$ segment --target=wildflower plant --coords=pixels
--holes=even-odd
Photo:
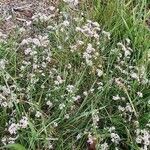
[[[149,30],[143,22],[142,18],[138,21],[139,14],[147,18],[146,4],[148,3],[143,2],[139,13],[138,4],[132,4],[125,2],[113,1],[104,3],[97,0],[91,1],[86,1],[86,6],[84,1],[72,0],[63,0],[56,6],[52,5],[46,9],[47,13],[42,10],[35,11],[30,19],[25,21],[21,24],[16,24],[11,32],[0,31],[0,108],[1,112],[0,117],[0,129],[1,147],[9,145],[11,143],[18,143],[27,149],[54,149],[58,150],[73,149],[85,149],[91,147],[102,150],[113,149],[140,149],[145,150],[149,149],[150,142],[150,121],[149,119],[150,95],[149,91],[150,87],[150,68],[149,45],[148,40],[149,34]],[[131,5],[132,11],[127,5]],[[102,8],[108,10],[103,12]],[[110,15],[112,18],[107,19]]]

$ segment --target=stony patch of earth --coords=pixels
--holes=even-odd
[[[36,0],[2,0],[0,3],[0,32],[8,34],[9,33],[14,29],[17,27],[22,27],[24,23],[28,23],[32,22],[34,16],[41,13],[41,14],[50,15],[55,12],[52,11],[56,11],[57,6],[59,1],[57,0],[53,1],[45,0],[41,0],[40,2]]]

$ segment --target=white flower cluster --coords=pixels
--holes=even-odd
[[[121,99],[121,98],[117,93],[117,95],[112,97],[112,99],[116,101]]]
[[[87,65],[92,66],[92,64],[93,64],[91,59],[92,57],[92,53],[96,52],[95,51],[95,50],[90,43],[89,43],[86,50],[83,54],[83,57],[86,61]]]
[[[90,134],[89,133],[87,143],[90,145],[92,145],[94,142],[95,144],[96,138],[94,137]]]
[[[46,106],[47,105],[50,107],[54,106],[53,105],[53,104],[50,100],[46,102]]]
[[[54,81],[55,85],[59,85],[63,83],[64,81],[59,75],[55,78],[57,79]]]
[[[137,73],[133,72],[131,72],[130,76],[134,79],[138,80],[139,82],[139,75]]]
[[[5,108],[8,107],[9,108],[13,107],[13,102],[18,103],[17,95],[15,94],[14,90],[11,90],[12,87],[13,89],[13,85],[9,87],[5,86],[1,86],[0,84],[0,106],[5,107]]]
[[[85,43],[83,41],[79,40],[78,40],[75,45],[70,46],[71,52],[76,52],[78,48],[79,48]]]
[[[111,141],[116,144],[119,144],[120,140],[121,140],[118,134],[114,133],[111,133]]]
[[[43,115],[42,114],[40,111],[36,111],[35,117],[39,118]]]
[[[88,66],[92,66],[93,64],[92,58],[93,59],[97,59],[98,54],[99,55],[96,51],[92,46],[93,45],[89,43],[87,46],[86,50],[83,54],[83,58],[85,59],[86,63]],[[99,74],[97,75],[101,75],[101,71],[100,73],[99,70],[98,71]]]
[[[97,75],[99,77],[101,77],[103,75],[103,71],[100,69],[96,69]]]
[[[4,59],[0,59],[0,69],[5,69],[5,67],[8,62]]]
[[[116,133],[115,128],[116,127],[110,127],[109,130],[111,138],[111,141],[117,145],[117,143],[118,145],[121,140],[120,136]]]
[[[63,110],[64,107],[65,109],[65,105],[66,104],[62,103],[59,105],[59,109],[62,110]]]
[[[20,119],[19,123],[12,123],[8,128],[8,130],[11,135],[16,134],[18,133],[16,132],[22,128],[27,128],[27,127],[29,123],[27,117],[23,116],[21,120]]]
[[[138,84],[142,84],[144,85],[149,83],[149,80],[147,76],[146,70],[146,66],[143,64],[139,66],[136,65],[136,63],[135,59],[131,61],[131,63],[129,66],[128,61],[132,60],[131,59],[131,58],[133,51],[130,46],[131,44],[129,39],[126,39],[126,41],[120,42],[116,45],[118,45],[118,47],[112,50],[112,55],[115,55],[116,57],[116,62],[114,63],[114,67],[117,71],[118,73],[118,77],[115,78],[115,82],[119,88],[123,89],[126,85],[130,90],[131,88],[131,82],[134,81],[138,82]],[[139,92],[137,92],[138,97],[142,98],[143,96],[143,94]],[[118,99],[117,96],[116,99]]]
[[[141,150],[148,150],[150,145],[150,134],[149,130],[145,129],[137,129],[136,132],[136,140],[137,144],[141,144],[142,145]]]
[[[82,135],[80,132],[76,137],[77,140],[81,139]]]
[[[73,101],[77,101],[80,100],[81,96],[79,95],[75,96],[72,97]]]
[[[120,47],[121,47],[121,48],[124,53],[125,58],[130,58],[131,54],[132,51],[133,53],[133,51],[127,44],[126,46],[122,43],[120,42],[116,44]]]
[[[12,137],[4,136],[1,140],[1,141],[3,144],[4,145],[11,144],[15,143],[15,139],[16,140],[20,137],[17,135],[16,137]]]
[[[62,24],[64,27],[68,27],[70,24],[71,23],[67,20],[64,20]]]
[[[86,24],[82,27],[76,27],[76,31],[79,32],[83,33],[84,35],[88,37],[92,37],[96,39],[98,41],[99,40],[99,36],[98,32],[100,31],[100,26],[97,22],[93,22],[90,20],[88,20],[87,23],[88,24]]]
[[[106,37],[109,41],[111,39],[110,36],[111,36],[110,32],[102,31],[102,33],[105,37],[106,35]]]
[[[23,128],[27,128],[28,124],[29,124],[28,119],[27,117],[23,116],[21,120],[19,122],[19,127]]]
[[[118,108],[119,111],[122,112],[121,116],[126,117],[124,118],[128,119],[128,121],[131,121],[133,114],[134,111],[133,110],[130,104],[131,103],[126,103],[126,105],[127,106],[123,107],[119,105]]]
[[[93,126],[96,128],[98,128],[99,116],[98,117],[99,113],[97,110],[92,114]]]
[[[98,87],[97,89],[100,91],[102,91],[104,87],[104,84],[101,82],[99,82],[97,83]]]
[[[126,105],[126,107],[118,106],[118,109],[123,112],[128,112],[132,113],[133,111],[131,106],[128,102]]]
[[[43,36],[42,35],[38,35],[37,38],[31,38],[31,37],[24,39],[23,40],[20,45],[23,45],[21,46],[25,45],[32,44],[39,47],[47,47],[49,43],[49,40],[47,35]],[[30,53],[31,49],[30,51],[25,53],[26,55],[26,53]]]
[[[75,91],[75,86],[71,85],[67,85],[66,90],[70,93],[74,93]]]
[[[143,97],[143,93],[141,92],[137,92],[138,97],[142,98]]]
[[[100,149],[103,150],[108,150],[108,145],[105,141],[104,143],[100,145]]]
[[[13,123],[9,126],[8,130],[11,135],[14,134],[16,134],[18,130],[19,126],[17,125],[19,124]]]

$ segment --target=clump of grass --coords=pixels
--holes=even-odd
[[[0,108],[1,112],[0,117],[0,136],[2,149],[11,147],[21,149],[29,149],[33,150],[40,149],[57,149],[55,150],[84,149],[93,147],[96,149],[145,149],[149,148],[150,135],[149,131],[150,123],[149,117],[150,95],[149,91],[150,85],[150,67],[149,30],[145,23],[149,13],[146,8],[148,3],[145,1],[138,3],[130,1],[104,1],[93,0],[95,1],[81,1],[78,5],[75,3],[67,4],[62,1],[51,13],[51,15],[43,14],[35,14],[31,23],[26,22],[23,27],[15,30],[13,34],[0,34],[2,40],[0,42]],[[8,145],[15,142],[15,145]]]

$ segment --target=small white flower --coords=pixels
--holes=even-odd
[[[93,88],[92,88],[88,91],[92,93],[93,93],[95,89]]]
[[[79,133],[76,137],[77,140],[81,139],[81,133]]]
[[[83,45],[85,43],[83,41],[79,40],[77,42],[78,45]]]
[[[22,27],[19,29],[20,34],[21,33],[22,33],[26,31],[26,29]]]
[[[105,141],[105,143],[101,144],[101,150],[108,150],[108,145]]]
[[[136,139],[136,142],[139,144],[143,143],[142,142],[142,136],[139,135]]]
[[[137,94],[141,99],[143,96],[144,95],[140,92],[137,92]]]
[[[63,79],[59,76],[55,77],[58,79],[53,82],[57,85],[58,85],[62,84],[64,81],[65,80],[61,80]]]
[[[41,88],[44,89],[46,87],[43,85],[41,85]]]
[[[92,60],[90,60],[86,59],[86,62],[88,66],[92,66],[93,64]]]
[[[127,50],[125,46],[123,44],[119,42],[118,44],[117,42],[117,46],[121,47],[124,52]]]
[[[41,66],[44,68],[46,68],[47,64],[44,62],[42,62]]]
[[[31,42],[32,39],[30,38],[26,38],[28,39],[23,39],[21,43],[19,44],[21,45],[25,45]]]
[[[71,98],[75,101],[77,101],[82,97],[79,95],[75,96],[77,97],[73,97]]]
[[[94,142],[92,138],[90,138],[86,141],[88,142],[86,143],[93,144],[93,142]]]
[[[125,57],[132,55],[131,54],[131,52],[130,51],[126,49],[125,53],[124,51]]]
[[[34,38],[33,37],[32,42],[37,46],[41,46],[41,44],[39,40],[40,39]]]
[[[126,38],[127,45],[128,44],[130,44],[131,40],[128,38]]]
[[[33,63],[33,69],[37,69],[38,67],[38,65],[37,64]]]
[[[98,128],[99,116],[97,114],[93,114],[92,116],[93,122],[93,127],[94,125],[97,129]]]
[[[53,105],[51,101],[47,101],[46,104],[50,107],[54,106]]]
[[[55,10],[55,7],[54,6],[50,6],[49,8],[51,11]]]
[[[99,69],[96,70],[98,77],[101,77],[103,75],[103,71]]]
[[[67,67],[69,69],[71,69],[72,65],[71,67],[71,64],[68,64]]]
[[[58,49],[60,49],[61,51],[62,47],[61,44],[60,46],[59,44]]]
[[[103,33],[110,41],[110,33],[105,31],[102,31],[102,35]]]
[[[125,111],[125,108],[119,105],[118,107],[118,111],[119,110],[123,112]]]
[[[28,121],[27,117],[23,116],[21,120],[19,122],[19,126],[22,128],[27,128],[28,124],[29,124]]]
[[[29,26],[33,23],[31,21],[26,21],[26,26]]]
[[[8,105],[9,104],[5,101],[1,103],[1,107],[2,105],[5,109]]]
[[[37,111],[35,115],[35,117],[40,118],[42,115],[42,113],[38,111]]]
[[[127,112],[133,112],[131,105],[128,103],[127,103],[125,108]]]
[[[133,72],[130,74],[133,79],[139,79],[138,75],[135,73]]]
[[[76,31],[78,32],[82,32],[82,28],[78,27],[76,27]]]
[[[5,69],[5,66],[7,62],[5,59],[0,59],[0,69]]]
[[[59,123],[55,122],[53,123],[54,127],[57,127],[59,125],[57,124]]]
[[[66,119],[69,119],[70,115],[69,117],[69,114],[67,114],[63,117]]]
[[[120,100],[120,96],[118,95],[114,96],[111,98],[114,100]]]
[[[24,52],[26,56],[27,55],[29,54],[33,51],[32,50],[31,48],[27,48]]]
[[[115,143],[115,144],[119,144],[120,139],[121,140],[118,134],[114,133],[111,133],[111,141]]]
[[[138,121],[134,121],[134,125],[137,127],[139,127],[139,122]]]
[[[5,145],[6,145],[7,139],[6,137],[2,137],[1,142]]]
[[[109,132],[115,131],[115,127],[113,126],[109,128]]]
[[[73,93],[75,89],[76,88],[72,85],[68,85],[66,89],[69,93]]]
[[[63,103],[59,105],[59,109],[62,110],[64,107],[65,109],[65,104]]]
[[[11,135],[14,134],[16,134],[18,129],[18,124],[13,123],[9,126],[8,130]]]
[[[88,43],[86,51],[89,55],[90,54],[93,52],[95,52],[95,50],[92,46],[92,44]]]
[[[143,139],[144,143],[144,145],[145,145],[149,146],[150,144],[150,140],[148,139]]]
[[[83,93],[84,96],[87,96],[88,94],[87,90],[86,92],[85,90]]]
[[[68,27],[70,25],[69,21],[65,20],[62,24],[66,27]]]
[[[48,143],[48,147],[49,149],[53,149],[53,145],[50,143]]]

